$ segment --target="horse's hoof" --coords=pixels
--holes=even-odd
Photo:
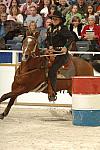
[[[57,100],[57,96],[56,95],[52,95],[48,97],[49,101],[51,102],[52,101],[56,101]]]
[[[2,119],[3,121],[4,117],[3,113],[1,114],[0,115],[0,119]]]

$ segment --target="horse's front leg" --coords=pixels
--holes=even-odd
[[[12,97],[14,98],[11,98],[7,106],[2,114],[0,114],[0,119],[4,119],[4,116],[5,118],[8,114],[10,110],[12,105],[13,105],[16,98],[17,97]]]
[[[10,91],[9,93],[7,93],[1,96],[0,101],[0,103],[4,101],[9,98],[11,98],[12,94]]]

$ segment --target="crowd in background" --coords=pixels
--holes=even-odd
[[[98,51],[100,48],[100,0],[0,0],[0,49],[8,49],[7,45],[8,41],[16,39],[20,41],[22,41],[25,36],[28,35],[37,36],[39,43],[39,47],[44,48],[45,44],[46,34],[48,26],[52,23],[52,20],[50,16],[52,16],[55,10],[56,11],[57,10],[61,12],[65,19],[64,25],[70,30],[75,38],[76,42],[80,40],[86,40],[93,41]],[[93,36],[89,37],[88,38],[87,30],[93,31],[91,35]],[[88,39],[91,38],[93,39]]]

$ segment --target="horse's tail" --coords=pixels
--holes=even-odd
[[[98,72],[100,73],[100,60],[94,60],[92,64],[93,68]]]

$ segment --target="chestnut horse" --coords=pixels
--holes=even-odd
[[[23,41],[22,52],[23,50],[22,61],[15,73],[14,80],[12,84],[12,88],[11,92],[4,94],[0,99],[0,103],[4,101],[9,98],[10,98],[10,100],[7,106],[2,114],[0,114],[0,119],[2,119],[5,117],[6,117],[10,110],[12,105],[13,105],[16,98],[20,95],[24,93],[26,93],[33,90],[34,91],[41,91],[47,93],[48,93],[47,86],[46,65],[47,67],[47,61],[45,55],[40,55],[40,53],[38,47],[38,43],[36,39],[30,36],[29,36]],[[71,56],[72,61],[74,65],[75,71],[75,76],[93,76],[93,69],[91,65],[88,62],[77,57],[73,57]],[[71,76],[70,78],[58,79],[57,80],[57,91],[66,90],[71,94],[72,92],[72,83]],[[56,55],[61,55],[59,54],[58,54]]]

